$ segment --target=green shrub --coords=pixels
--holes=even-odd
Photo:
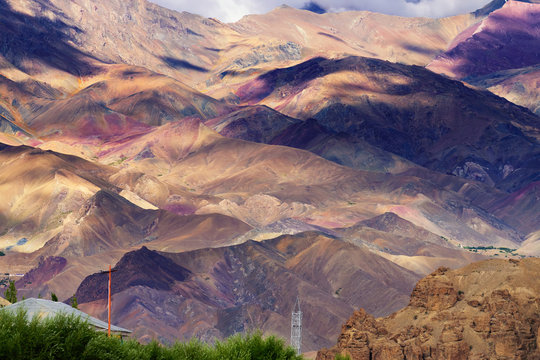
[[[248,360],[301,360],[302,356],[297,356],[292,348],[286,346],[282,340],[272,336],[264,338],[260,332],[246,335],[235,335],[223,341],[217,341],[213,347],[196,340],[185,343],[176,343],[170,347],[165,347],[154,341],[147,345],[143,345],[133,340],[124,341],[115,337],[107,337],[105,333],[96,331],[84,321],[77,317],[60,315],[40,320],[36,317],[28,321],[26,314],[21,311],[15,314],[0,310],[0,359],[22,360],[27,359],[46,359],[117,360],[223,360],[227,359]]]
[[[16,303],[17,301],[17,291],[15,286],[15,282],[11,280],[9,280],[9,284],[7,288],[4,293],[4,298],[11,303]]]
[[[71,359],[79,357],[89,340],[96,336],[96,332],[89,327],[85,322],[74,316],[60,316],[39,320],[36,316],[32,320],[28,320],[25,313],[21,311],[15,314],[7,311],[0,311],[0,359]]]
[[[197,340],[192,340],[187,343],[178,343],[174,344],[170,350],[172,359],[211,359],[215,358],[213,353],[213,349],[209,346]]]
[[[247,360],[294,359],[300,359],[292,348],[286,347],[282,340],[272,336],[265,338],[262,337],[261,333],[257,333],[246,335],[235,335],[222,342],[216,342],[214,350],[217,359],[243,359]]]
[[[78,309],[78,303],[77,299],[75,295],[73,295],[71,299],[71,306],[76,309]]]

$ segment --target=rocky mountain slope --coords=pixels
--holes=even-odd
[[[329,344],[339,325],[351,310],[361,304],[381,314],[391,312],[404,304],[411,289],[418,276],[378,256],[374,256],[366,249],[315,233],[304,233],[294,236],[285,236],[262,242],[249,241],[240,245],[176,253],[154,252],[145,248],[126,254],[115,266],[113,285],[113,322],[131,327],[139,337],[145,340],[157,335],[162,341],[172,342],[176,339],[187,339],[194,336],[210,341],[215,337],[221,338],[239,332],[258,329],[287,338],[289,329],[290,312],[297,295],[301,299],[304,316],[304,342],[306,350],[316,350],[320,344]],[[76,292],[80,307],[98,314],[106,313],[106,283],[101,280],[104,275],[94,274],[84,280]],[[378,297],[393,299],[382,308],[374,299]],[[372,289],[369,295],[366,288]]]
[[[540,65],[536,65],[524,68],[517,69],[505,70],[484,76],[467,79],[471,84],[485,88],[498,95],[505,98],[514,103],[528,108],[537,115],[540,115],[540,101],[538,93],[538,78],[540,78]]]
[[[445,266],[460,267],[474,261],[478,261],[484,259],[480,255],[461,251],[457,249],[448,248],[448,240],[417,226],[393,213],[389,212],[358,223],[351,227],[337,230],[337,234],[347,241],[362,246],[366,246],[376,253],[416,273],[424,275],[432,271],[435,262]]]
[[[143,148],[129,143],[121,145],[130,151],[122,169],[95,165],[79,158],[34,149],[7,146],[2,152],[4,173],[3,188],[17,198],[20,208],[30,211],[25,223],[20,223],[19,208],[8,202],[4,234],[13,251],[1,259],[4,264],[25,271],[37,265],[41,256],[60,256],[68,258],[69,264],[65,274],[48,282],[58,294],[68,294],[86,274],[141,243],[158,250],[183,250],[229,244],[252,227],[261,229],[276,222],[293,218],[302,223],[329,228],[351,224],[366,217],[376,216],[381,209],[398,212],[412,221],[419,222],[453,240],[442,246],[456,250],[458,241],[467,244],[497,244],[517,247],[523,235],[483,213],[480,204],[471,206],[456,190],[433,187],[430,191],[426,184],[413,189],[411,184],[422,182],[416,177],[363,172],[338,166],[306,152],[288,148],[241,142],[213,134],[201,148],[185,158],[173,154],[187,154],[171,141],[171,150],[163,149],[167,133],[159,132],[161,141],[160,152],[150,146],[144,150],[155,156],[136,158]],[[43,166],[47,158],[57,167],[41,172],[43,178],[26,178],[24,169],[37,169],[29,158]],[[175,140],[192,137],[182,126],[183,135],[173,132]],[[40,205],[44,212],[31,211],[31,207],[23,204]],[[482,233],[474,230],[477,223],[485,224]],[[35,294],[42,290],[36,283],[30,287]],[[435,257],[431,260],[440,265],[442,258]],[[70,197],[69,189],[80,189]],[[207,169],[206,163],[215,164],[212,169]],[[438,219],[445,219],[442,227]],[[292,228],[292,233],[303,231]],[[37,194],[41,200],[35,201]]]
[[[49,276],[46,282],[32,282],[21,287],[21,291],[31,288],[25,294],[35,296],[40,292],[45,293],[44,287],[50,288],[60,296],[70,296],[84,277],[113,260],[117,261],[125,251],[151,241],[160,242],[159,249],[195,249],[207,242],[207,247],[228,244],[236,237],[251,229],[248,225],[238,220],[219,214],[181,216],[169,211],[158,209],[131,191],[117,187],[108,180],[116,172],[115,168],[96,164],[73,156],[27,147],[3,146],[0,157],[2,172],[0,189],[4,195],[1,211],[1,230],[4,250],[8,254],[0,259],[5,272],[23,273],[39,265],[44,257],[59,256],[67,259],[67,266],[59,277]]]
[[[504,3],[502,7],[492,12],[483,20],[475,24],[464,31],[454,39],[444,54],[438,56],[427,66],[430,70],[448,75],[455,78],[463,79],[469,83],[487,88],[499,95],[537,112],[540,105],[537,98],[538,90],[537,82],[538,76],[537,66],[540,62],[540,56],[536,50],[540,41],[540,35],[537,29],[540,25],[540,1],[518,1],[512,0]]]
[[[516,190],[537,177],[538,169],[534,159],[538,158],[539,147],[536,139],[538,118],[529,112],[486,92],[477,91],[421,68],[402,65],[367,58],[350,57],[338,60],[317,58],[292,67],[270,71],[240,86],[236,92],[240,102],[246,104],[263,104],[272,107],[289,116],[301,119],[315,118],[328,134],[349,134],[347,144],[352,147],[355,139],[364,141],[417,163],[442,172],[470,178],[500,186],[505,189]],[[296,147],[309,146],[304,137],[293,136],[292,142],[285,133],[275,142],[295,146],[294,139],[303,141]],[[341,159],[331,152],[327,154],[339,162],[352,165],[346,158]],[[520,170],[511,175],[504,171],[505,167]],[[298,125],[292,125],[291,130],[298,134]],[[313,137],[318,137],[317,129],[313,129]]]
[[[63,75],[62,84],[67,88],[77,84],[77,77],[94,74],[97,68],[96,59],[105,63],[121,63],[139,66],[205,87],[209,78],[211,84],[220,77],[231,75],[227,81],[233,81],[238,72],[245,73],[262,67],[266,69],[298,62],[320,54],[346,54],[375,57],[424,65],[436,54],[445,50],[447,44],[459,33],[477,20],[472,14],[440,19],[409,19],[366,12],[353,12],[320,15],[309,11],[282,7],[262,16],[248,16],[234,24],[225,24],[215,19],[208,19],[184,12],[180,13],[143,0],[98,2],[79,0],[72,2],[63,0],[43,1],[2,1],[0,4],[4,18],[5,31],[1,41],[9,51],[2,54],[7,62],[24,71],[47,81],[46,74],[52,71]],[[54,55],[49,55],[42,49],[55,48]],[[12,36],[17,32],[24,32],[24,37]],[[13,77],[17,71],[13,68],[8,74]],[[46,38],[41,33],[49,33]]]
[[[375,318],[362,309],[358,311],[344,324],[336,346],[319,351],[317,359],[334,359],[335,354],[349,355],[353,359],[537,359],[540,355],[540,298],[540,283],[537,276],[540,270],[540,260],[535,258],[520,260],[492,260],[476,263],[457,270],[441,268],[418,282],[413,292],[408,306],[385,318]]]
[[[404,305],[415,281],[440,266],[460,267],[489,256],[516,257],[540,255],[538,231],[539,119],[535,114],[475,86],[435,74],[423,67],[448,48],[458,35],[480,20],[488,34],[492,23],[519,31],[520,22],[501,18],[513,5],[493,3],[492,10],[442,19],[406,18],[363,12],[320,14],[284,7],[231,24],[168,10],[144,0],[123,1],[0,0],[0,200],[0,273],[25,273],[16,283],[20,294],[28,297],[55,292],[63,301],[75,294],[92,315],[104,316],[104,284],[96,273],[115,263],[119,280],[114,289],[115,321],[135,330],[137,339],[157,338],[166,341],[194,336],[207,340],[254,327],[286,337],[291,306],[298,292],[306,304],[306,348],[313,349],[332,344],[341,324],[355,308],[362,307],[384,317]],[[523,69],[503,68],[495,78],[485,74],[476,84],[514,94],[516,103],[534,98],[536,64]],[[518,13],[529,24],[536,8],[529,4]],[[492,38],[484,35],[474,51]]]
[[[537,31],[539,22],[538,17],[540,9],[540,5],[517,1],[507,1],[502,8],[490,13],[488,17],[472,26],[455,38],[447,51],[435,59],[428,67],[436,71],[442,71],[450,76],[462,78],[489,74],[504,70],[522,68],[535,65],[539,62],[540,58],[536,51],[539,35]]]

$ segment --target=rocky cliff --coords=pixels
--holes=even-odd
[[[457,270],[441,268],[419,281],[412,293],[409,306],[385,318],[375,318],[360,308],[343,326],[336,346],[318,351],[317,360],[334,359],[337,354],[347,355],[355,359],[540,359],[540,282],[538,276],[540,269],[540,258],[530,258],[521,260],[490,260],[472,264]]]

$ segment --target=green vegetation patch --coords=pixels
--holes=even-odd
[[[122,155],[120,158],[115,161],[108,164],[110,166],[118,166],[125,162],[128,158]]]
[[[494,250],[504,254],[505,253],[510,255],[523,257],[523,256],[515,252],[517,249],[508,248],[504,247],[484,246],[479,246],[475,247],[471,246],[464,246],[464,249],[466,249],[473,252]],[[498,256],[498,254],[493,254],[493,256]]]
[[[60,315],[40,320],[36,317],[29,321],[24,312],[13,313],[0,309],[0,359],[20,360],[25,359],[43,359],[118,360],[126,359],[149,360],[196,360],[200,359],[209,360],[227,359],[250,360],[260,359],[271,360],[299,360],[304,358],[297,355],[291,347],[287,347],[282,340],[272,336],[264,339],[259,332],[247,335],[235,335],[223,341],[218,341],[212,346],[196,340],[185,343],[176,343],[169,347],[163,346],[155,341],[147,345],[140,344],[134,340],[124,341],[115,337],[108,337],[104,334],[93,329],[84,321],[77,317]]]

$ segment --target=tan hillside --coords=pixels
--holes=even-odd
[[[2,297],[0,297],[0,307],[2,307],[7,306],[12,304],[7,300]]]

